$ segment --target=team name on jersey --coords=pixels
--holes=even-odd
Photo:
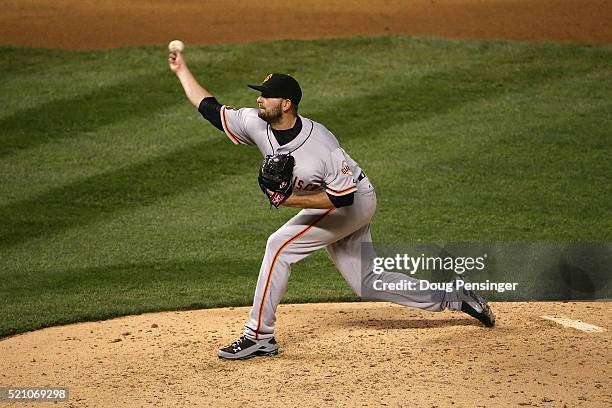
[[[294,177],[294,182],[293,184],[295,189],[306,191],[311,191],[316,190],[320,188],[320,186],[312,183],[305,184],[303,180],[299,179],[298,177]]]

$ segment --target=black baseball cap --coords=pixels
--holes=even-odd
[[[298,105],[302,96],[302,92],[299,83],[290,75],[279,73],[274,73],[267,76],[264,80],[261,85],[253,85],[249,84],[248,87],[260,91],[262,96],[266,98],[282,98],[291,100],[296,105]]]

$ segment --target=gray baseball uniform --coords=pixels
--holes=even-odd
[[[354,202],[350,206],[328,209],[303,209],[268,238],[265,255],[260,270],[252,308],[245,329],[245,336],[255,340],[273,337],[275,325],[275,311],[285,292],[292,265],[318,249],[325,248],[337,268],[356,294],[361,296],[362,274],[362,259],[365,263],[364,283],[376,278],[386,283],[417,280],[404,274],[385,272],[375,276],[372,271],[375,254],[371,246],[361,244],[371,242],[370,221],[376,210],[376,195],[373,187],[358,165],[340,146],[334,135],[322,125],[301,116],[302,130],[292,141],[284,145],[279,145],[267,122],[259,118],[257,109],[246,108],[235,110],[223,105],[221,112],[222,129],[235,144],[256,145],[263,156],[278,153],[291,153],[295,158],[293,194],[302,195],[325,191],[329,194],[339,196],[354,192]],[[407,291],[384,291],[384,299],[408,306],[434,311],[443,310],[451,299],[443,291],[417,290]],[[362,248],[367,251],[362,258]]]

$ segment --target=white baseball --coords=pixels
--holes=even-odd
[[[182,52],[184,49],[184,44],[182,41],[178,40],[174,40],[169,43],[168,48],[170,52]]]

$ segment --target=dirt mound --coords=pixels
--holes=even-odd
[[[218,309],[151,314],[46,329],[9,338],[0,342],[0,361],[1,383],[15,385],[62,386],[70,389],[69,406],[246,406],[257,400],[257,406],[303,406],[306,399],[308,406],[358,406],[475,407],[537,406],[542,407],[609,407],[612,403],[612,332],[589,333],[565,327],[539,317],[543,315],[563,315],[605,327],[612,312],[612,302],[579,303],[494,303],[499,325],[493,329],[482,328],[473,318],[457,312],[429,313],[385,303],[363,303],[284,305],[279,306],[277,338],[281,347],[279,355],[243,361],[224,361],[216,356],[216,349],[239,336],[249,308]]]

